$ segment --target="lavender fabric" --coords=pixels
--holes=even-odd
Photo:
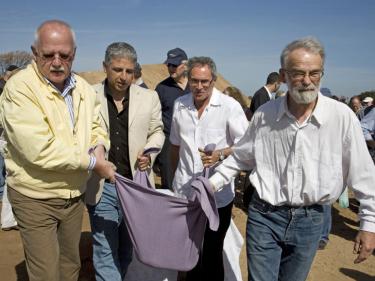
[[[210,229],[217,231],[219,224],[219,218],[216,206],[214,195],[207,177],[200,177],[192,183],[192,187],[193,191],[191,197],[187,199],[179,198],[158,192],[151,186],[146,172],[136,171],[133,181],[116,174],[116,187],[126,223],[133,244],[134,250],[139,260],[148,265],[156,267],[185,271],[192,269],[198,261],[199,255],[203,240],[207,219],[208,219]]]

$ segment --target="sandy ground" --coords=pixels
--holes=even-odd
[[[371,256],[366,262],[354,266],[353,261],[355,257],[352,253],[353,243],[358,224],[356,213],[357,208],[355,200],[351,199],[350,204],[350,208],[344,210],[335,204],[332,212],[333,218],[333,226],[329,243],[325,249],[317,253],[309,276],[307,281],[320,281],[331,280],[344,281],[348,280],[369,281],[375,281],[375,255]],[[22,281],[28,280],[25,265],[22,245],[18,231],[0,231],[0,280],[9,281],[17,280]],[[85,212],[82,230],[81,248],[82,264],[81,276],[79,281],[94,280],[91,258],[90,230],[87,212]],[[242,209],[241,196],[241,191],[237,189],[237,193],[233,215],[234,221],[241,232],[244,236],[246,224],[246,212]],[[243,279],[247,280],[245,248],[243,248],[240,259]]]

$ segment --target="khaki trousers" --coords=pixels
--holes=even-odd
[[[8,196],[12,206],[14,214],[18,224],[23,244],[27,269],[30,281],[78,281],[80,266],[79,243],[80,239],[84,205],[82,197],[70,199],[62,199],[58,198],[50,199],[35,199],[25,196],[8,186]]]

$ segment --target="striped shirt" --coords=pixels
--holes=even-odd
[[[64,86],[64,88],[62,92],[58,89],[47,79],[46,79],[48,83],[54,87],[60,94],[64,99],[67,106],[70,117],[70,124],[73,131],[74,127],[74,109],[73,104],[72,89],[74,89],[76,84],[76,81],[74,77],[74,74],[71,74],[66,80]],[[93,170],[94,167],[96,163],[96,157],[92,155],[88,155],[90,156],[90,160],[88,168],[89,170]]]

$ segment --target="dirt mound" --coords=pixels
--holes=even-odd
[[[161,81],[168,77],[168,72],[166,66],[163,64],[147,64],[142,66],[142,77],[144,81],[150,89],[155,89],[156,85]],[[106,74],[102,71],[90,71],[86,72],[79,72],[78,74],[87,80],[91,84],[95,84],[101,82],[104,78]],[[231,83],[226,80],[219,74],[216,82],[215,87],[221,91],[223,91],[227,86],[231,86]]]

